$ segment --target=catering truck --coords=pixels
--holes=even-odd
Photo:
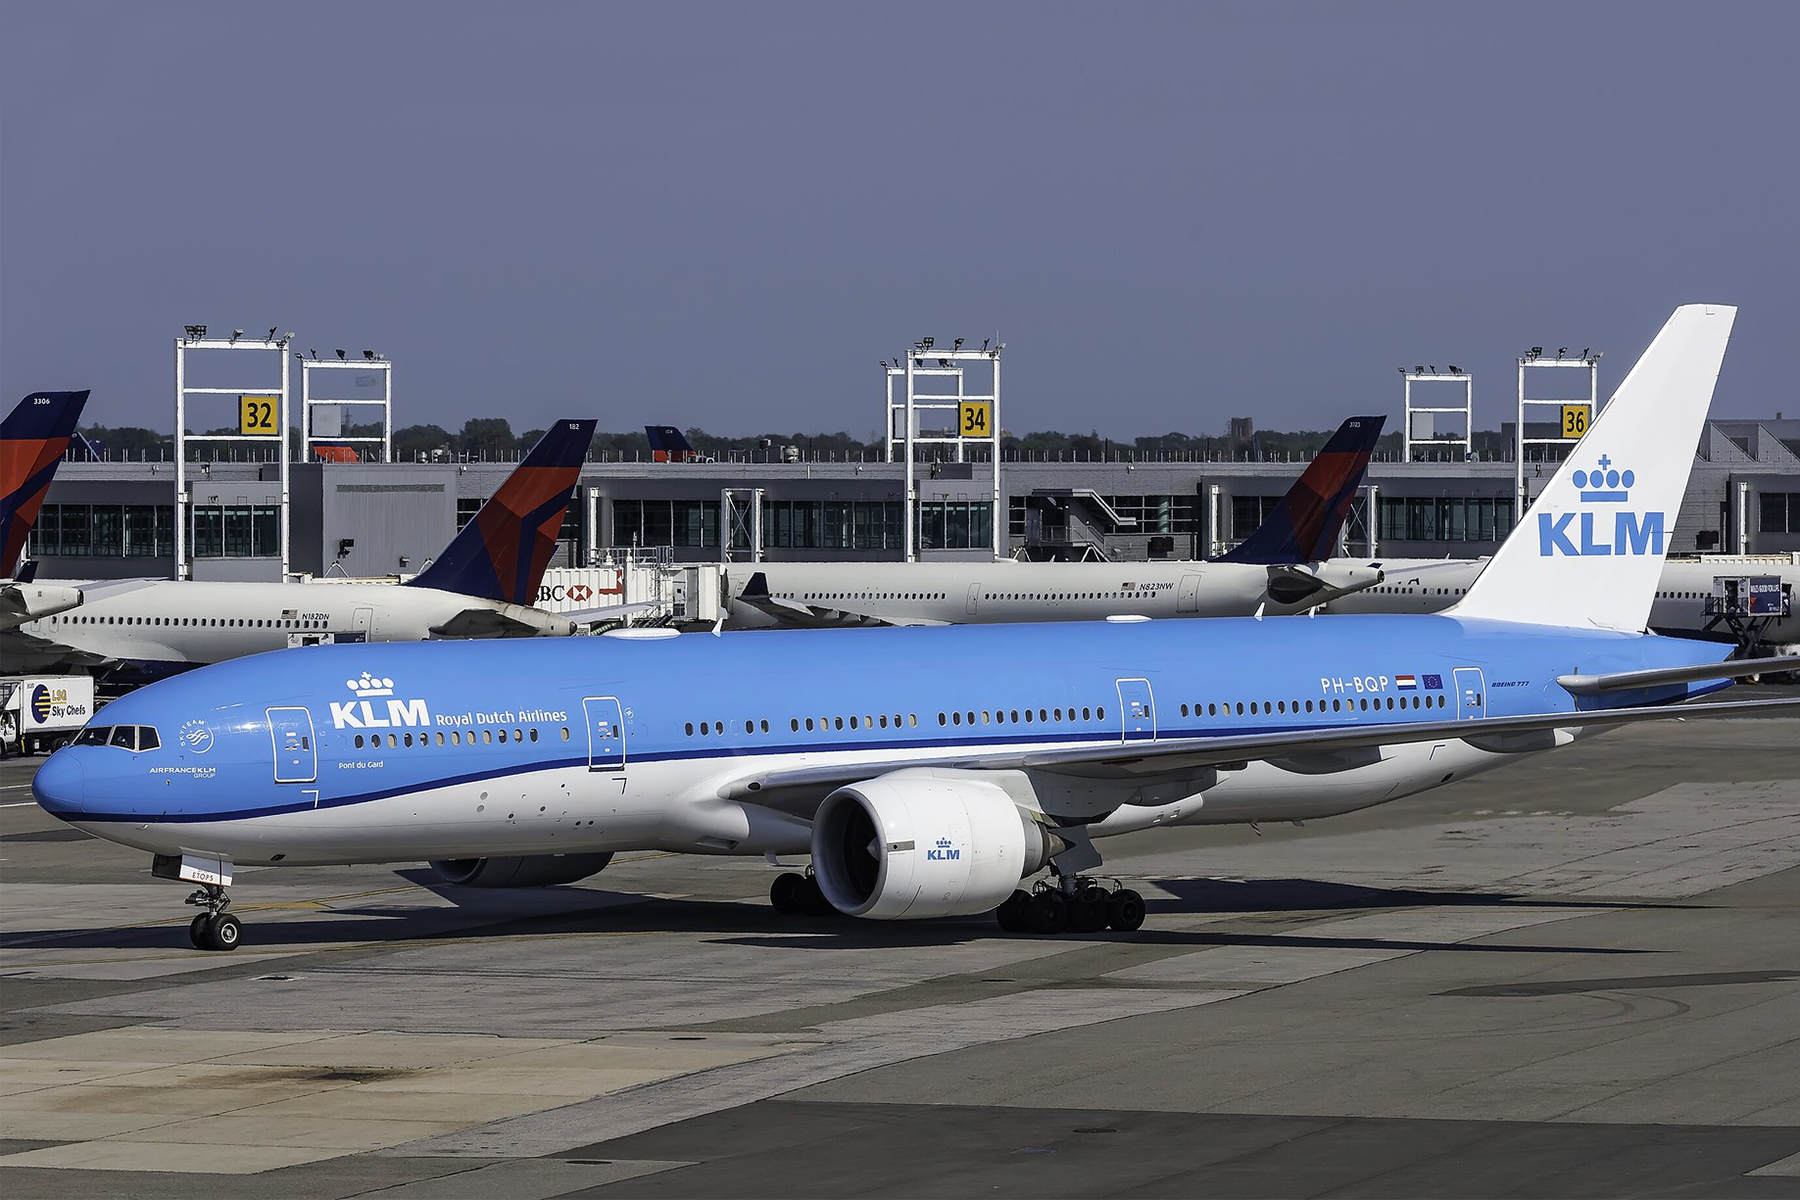
[[[46,752],[70,741],[94,714],[95,706],[93,678],[85,675],[39,675],[0,677],[0,755]]]

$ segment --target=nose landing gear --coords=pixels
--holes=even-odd
[[[225,911],[231,903],[223,885],[204,884],[186,899],[186,903],[207,910],[194,917],[189,926],[190,939],[195,948],[212,951],[230,951],[237,948],[242,938],[242,926],[239,919]]]

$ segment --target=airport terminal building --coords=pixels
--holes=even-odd
[[[1249,534],[1305,467],[1301,462],[1156,461],[1116,454],[1108,461],[1004,461],[996,490],[988,462],[922,464],[917,471],[919,552],[922,557],[989,557],[998,520],[1003,552],[1022,557],[1135,560],[1211,557]],[[903,558],[905,471],[899,462],[787,461],[777,461],[591,462],[585,467],[554,566],[587,566],[657,547],[676,562],[744,561],[759,553],[770,560],[895,560]],[[291,465],[287,568],[296,575],[376,577],[416,574],[441,550],[510,472],[512,462],[365,463],[312,461]],[[167,578],[175,574],[175,473],[171,462],[65,462],[54,481],[27,549],[44,579]],[[1800,550],[1800,420],[1709,420],[1673,537],[1672,552],[1784,553]],[[1514,524],[1515,467],[1511,461],[1376,461],[1372,463],[1345,533],[1347,553],[1397,557],[1472,557],[1490,553]],[[191,575],[197,579],[275,579],[281,577],[281,489],[275,464],[217,463],[189,468]],[[1526,465],[1527,491],[1556,469],[1548,462]]]

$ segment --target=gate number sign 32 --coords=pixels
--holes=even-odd
[[[278,436],[279,431],[277,420],[279,398],[275,396],[255,395],[241,395],[240,400],[240,434],[247,436]]]

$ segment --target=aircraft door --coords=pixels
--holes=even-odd
[[[1200,574],[1189,573],[1183,575],[1180,581],[1177,598],[1177,613],[1198,613],[1198,595],[1200,579]]]
[[[591,772],[597,772],[622,769],[625,764],[625,731],[620,701],[613,697],[588,697],[583,700],[588,742],[588,767]]]
[[[1457,707],[1457,720],[1479,719],[1485,716],[1485,684],[1483,672],[1478,668],[1456,668],[1453,673]]]
[[[978,603],[981,592],[981,584],[971,584],[968,590],[966,605],[966,613],[974,616],[978,610]]]
[[[367,606],[360,606],[354,609],[353,629],[349,637],[339,637],[342,641],[365,642],[373,640],[375,632],[374,608]]]
[[[1120,706],[1122,741],[1143,740],[1154,740],[1156,732],[1153,694],[1148,679],[1131,678],[1116,680]]]
[[[278,783],[308,783],[316,780],[316,749],[313,723],[309,710],[303,707],[278,707],[267,709],[273,752],[274,780]]]

